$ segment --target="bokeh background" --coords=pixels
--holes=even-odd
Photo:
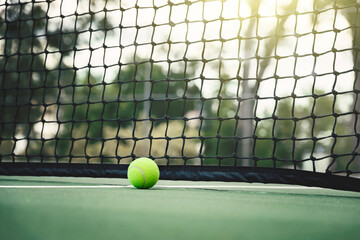
[[[359,172],[360,162],[358,155],[359,137],[359,66],[358,53],[360,40],[358,31],[360,22],[359,3],[353,0],[319,1],[274,0],[172,1],[155,0],[95,1],[31,1],[9,0],[0,4],[0,161],[54,162],[124,164],[140,156],[150,156],[159,164],[182,165],[226,165],[291,168],[320,172],[329,171],[343,173]]]

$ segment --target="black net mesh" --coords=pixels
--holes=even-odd
[[[98,165],[126,165],[137,157],[146,156],[152,158],[161,166],[206,166],[243,168],[247,166],[257,169],[291,169],[356,177],[360,173],[359,146],[359,61],[358,56],[360,39],[358,30],[360,26],[359,4],[352,0],[325,1],[271,1],[229,0],[217,1],[193,0],[65,1],[8,0],[0,3],[0,164],[25,162],[46,164],[63,163],[70,167],[77,164]]]

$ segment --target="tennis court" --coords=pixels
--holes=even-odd
[[[0,240],[80,240],[149,239],[160,240],[195,239],[251,239],[298,240],[315,239],[359,239],[360,216],[360,3],[355,0],[308,0],[72,0],[0,0]],[[133,188],[127,178],[128,168],[131,182],[136,187],[148,187],[160,179],[154,187],[148,190]]]
[[[279,185],[211,182],[165,181],[160,180],[156,186],[148,190],[139,190],[132,187],[126,179],[103,179],[62,177],[9,177],[1,176],[0,181],[0,231],[3,239],[34,239],[38,240],[75,239],[238,239],[357,239],[359,235],[360,219],[360,193],[316,188],[310,188],[292,185]]]

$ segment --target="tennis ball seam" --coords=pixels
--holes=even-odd
[[[130,168],[134,168],[139,169],[143,176],[143,183],[142,188],[144,188],[145,187],[146,179],[144,171],[140,168],[136,166],[134,166]]]

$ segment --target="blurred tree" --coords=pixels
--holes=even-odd
[[[332,150],[338,155],[351,152],[352,145],[348,143],[353,139],[347,136],[347,121],[340,120],[333,114],[341,111],[338,107],[334,105],[335,97],[317,90],[319,97],[314,99],[309,98],[307,103],[298,104],[295,108],[296,99],[285,99],[279,102],[276,109],[276,118],[262,121],[259,122],[256,134],[258,138],[255,143],[255,157],[264,159],[257,162],[257,166],[265,166],[269,167],[274,166],[286,166],[298,168],[302,168],[304,164],[302,160],[307,159],[312,156],[316,162],[324,158],[330,159]],[[345,164],[341,162],[333,162],[329,161],[327,165],[328,170],[345,169]],[[334,138],[333,132],[338,138]],[[312,164],[314,168],[316,164]]]
[[[246,100],[242,102],[239,113],[240,118],[254,119],[254,109],[255,101],[245,99],[252,99],[256,94],[265,72],[268,67],[271,60],[276,53],[276,49],[283,34],[284,30],[284,25],[285,23],[291,15],[289,14],[280,17],[273,31],[275,33],[273,38],[272,38],[264,44],[264,54],[261,61],[257,59],[257,64],[256,83],[252,85],[249,80],[250,72],[250,61],[243,61],[242,65],[243,73],[241,84],[241,97]],[[238,149],[239,155],[243,158],[242,165],[246,166],[250,165],[250,159],[252,154],[253,144],[250,138],[252,136],[254,127],[253,125],[253,121],[249,120],[245,120],[240,123],[238,133],[244,140],[241,140],[241,145]],[[248,3],[252,17],[248,19],[249,22],[243,37],[247,38],[251,38],[254,31],[258,27],[257,25],[259,21],[259,8],[262,3],[261,0],[251,1],[249,0]],[[292,0],[282,8],[287,10],[287,12],[292,13],[296,8],[297,0]],[[244,49],[254,49],[255,41],[244,41]],[[256,53],[251,53],[254,57],[259,58],[258,46]]]
[[[65,56],[69,54],[69,50],[73,48],[75,43],[75,33],[67,33],[61,24],[49,27],[47,15],[46,11],[41,4],[27,2],[25,3],[18,3],[18,1],[6,1],[0,13],[0,37],[2,47],[0,61],[0,143],[5,144],[6,148],[0,148],[0,153],[4,153],[8,149],[14,150],[16,145],[16,138],[20,140],[24,138],[31,140],[38,139],[43,134],[34,130],[34,126],[44,121],[45,115],[50,114],[54,114],[52,106],[56,104],[58,93],[58,89],[53,87],[59,84],[61,78],[73,78],[73,71],[69,70],[65,71],[59,71],[59,69],[68,67],[63,61]],[[26,148],[26,154],[37,153],[43,148],[44,142],[40,141],[32,141],[30,145],[29,140]],[[57,59],[57,53],[61,53],[61,57]],[[15,141],[10,140],[12,135]],[[29,4],[33,4],[29,9]]]
[[[254,129],[254,116],[255,96],[262,81],[265,72],[270,65],[270,61],[275,57],[277,47],[285,29],[284,25],[290,16],[285,14],[279,18],[278,23],[273,28],[274,36],[265,42],[263,49],[263,55],[260,60],[256,59],[257,68],[256,81],[251,81],[250,72],[252,62],[248,59],[241,61],[242,76],[240,80],[240,93],[237,93],[242,100],[226,101],[219,101],[219,106],[216,110],[212,104],[205,105],[205,111],[209,116],[220,118],[227,115],[223,113],[235,113],[234,120],[229,120],[221,121],[220,124],[216,121],[208,121],[204,127],[204,132],[205,136],[228,136],[224,139],[210,139],[205,142],[205,155],[215,157],[207,161],[211,164],[218,163],[217,155],[226,156],[227,160],[223,164],[233,164],[247,166],[251,165],[249,160],[253,157],[253,143],[252,137]],[[252,40],[255,30],[259,21],[259,10],[262,0],[251,1],[246,1],[250,9],[250,17],[246,19],[247,24],[243,23],[242,26],[246,29],[240,29],[243,33],[241,37],[247,39],[241,41],[241,46],[244,51],[250,51],[257,48],[256,53],[252,52],[244,53],[246,55],[258,57],[259,53],[259,48],[254,47],[257,42]],[[219,95],[225,98],[229,98],[234,97],[230,90],[231,86],[225,81],[221,81],[221,91]],[[297,0],[293,0],[281,8],[287,9],[285,10],[290,13],[296,9]],[[230,79],[224,75],[218,77],[221,79]],[[242,160],[235,162],[234,155]],[[271,145],[267,145],[268,150]]]
[[[62,112],[63,121],[70,121],[76,124],[76,128],[72,127],[65,128],[58,136],[62,139],[68,139],[67,144],[62,146],[62,154],[66,154],[75,147],[70,139],[75,136],[83,136],[88,139],[88,143],[97,145],[101,144],[101,140],[110,138],[107,134],[109,128],[119,131],[120,128],[135,128],[134,121],[139,122],[147,122],[155,127],[162,123],[166,123],[168,117],[174,119],[183,117],[188,112],[195,109],[196,101],[186,101],[185,97],[190,97],[199,93],[199,88],[195,85],[189,85],[187,81],[184,81],[184,73],[166,72],[159,66],[153,66],[147,67],[143,64],[138,65],[132,64],[119,71],[118,77],[109,83],[101,82],[92,75],[88,75],[82,79],[78,79],[73,94],[76,95],[73,106],[65,109]],[[147,69],[151,69],[151,79],[145,79],[144,77]],[[149,96],[144,96],[147,83],[150,87],[150,91]],[[150,103],[150,108],[145,110],[145,103]],[[128,142],[123,140],[120,136],[120,141],[124,144]],[[186,74],[191,74],[191,66]],[[131,134],[125,138],[132,138]],[[150,131],[147,127],[145,131]],[[148,133],[142,137],[147,137]],[[153,119],[151,122],[149,116]],[[84,128],[86,132],[84,136]]]
[[[92,74],[89,60],[89,70],[84,67],[78,70],[74,54],[87,45],[93,53],[91,38],[98,43],[103,41],[103,47],[106,48],[104,39],[114,37],[113,25],[102,14],[83,14],[77,18],[73,25],[63,24],[66,17],[48,17],[50,3],[12,2],[7,1],[0,13],[0,32],[3,48],[0,59],[0,130],[1,140],[0,154],[12,155],[18,140],[27,139],[27,145],[24,151],[25,156],[39,156],[44,159],[48,156],[68,159],[69,153],[76,152],[87,155],[86,149],[80,150],[78,142],[85,140],[88,145],[104,146],[107,128],[119,129],[123,127],[132,127],[135,120],[140,121],[152,118],[155,126],[167,121],[169,117],[173,118],[182,117],[189,111],[194,109],[197,102],[186,99],[199,94],[199,89],[190,81],[183,81],[193,74],[195,68],[193,63],[188,63],[185,72],[166,71],[160,67],[132,56],[139,61],[121,66],[117,79],[108,82]],[[57,124],[57,128],[50,133],[44,132],[44,127],[50,124]],[[88,11],[94,7],[98,7],[96,1],[89,1]],[[104,38],[95,38],[95,32],[103,34]],[[83,33],[89,32],[90,36],[78,36]]]
[[[353,111],[351,123],[350,122],[343,128],[350,129],[353,133],[360,134],[360,121],[359,117],[360,107],[359,91],[360,89],[360,60],[358,50],[360,47],[360,35],[358,31],[360,24],[359,9],[359,5],[358,1],[354,0],[339,0],[335,1],[327,0],[318,0],[314,2],[314,6],[317,11],[322,11],[329,7],[335,9],[335,14],[340,14],[347,19],[349,25],[349,29],[352,33],[353,37],[353,51],[354,70],[356,75],[354,83],[353,106],[352,111]],[[360,171],[360,158],[358,155],[354,155],[342,169],[350,169]],[[356,140],[348,138],[347,143],[344,147],[350,152],[358,152],[360,145],[360,140],[358,137]],[[337,53],[337,49],[335,47],[333,50],[335,55]],[[314,24],[316,24],[317,18],[313,18]],[[344,164],[338,161],[338,165]],[[339,31],[345,29],[336,29]],[[349,146],[352,146],[352,149],[349,149]]]
[[[237,103],[237,100],[233,99],[231,92],[233,85],[225,79],[230,79],[229,75],[223,74],[220,78],[220,85],[218,95],[218,99],[211,101],[204,101],[204,112],[208,120],[203,121],[202,135],[207,138],[204,142],[203,155],[207,157],[204,162],[205,164],[214,165],[235,165],[237,164],[235,156],[237,152],[237,148],[239,147],[239,142],[237,139],[237,129],[238,123],[235,117],[239,111],[239,107]]]

